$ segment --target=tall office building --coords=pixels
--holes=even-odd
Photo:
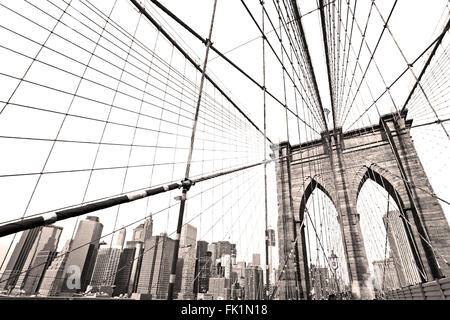
[[[35,242],[42,228],[41,226],[36,228],[30,229],[23,232],[10,257],[8,261],[7,265],[3,274],[0,281],[0,289],[5,290],[12,290],[15,286],[26,261]]]
[[[61,290],[64,273],[66,262],[68,257],[68,253],[72,240],[68,240],[64,246],[61,252],[52,262],[45,272],[43,278],[42,282],[39,289],[39,293],[44,296],[57,296]]]
[[[143,257],[143,250],[144,243],[141,241],[128,241],[126,245],[126,249],[134,249],[134,255],[133,260],[131,264],[131,270],[129,279],[128,290],[128,295],[137,291],[140,273]]]
[[[119,262],[115,278],[113,295],[117,296],[121,294],[129,294],[129,287],[133,265],[133,260],[135,256],[136,251],[136,247],[129,247],[127,242],[127,247],[123,249],[122,253],[121,253]]]
[[[211,260],[210,273],[211,277],[214,277],[216,274],[216,263],[217,249],[217,245],[216,243],[212,243],[208,245],[208,247],[207,251],[211,252]]]
[[[228,241],[220,241],[216,243],[217,245],[217,257],[215,258],[219,258],[226,254],[230,255],[231,256],[236,254],[236,245],[234,244],[232,244]]]
[[[152,237],[153,233],[153,220],[151,212],[149,216],[145,221],[144,224],[143,237],[142,241],[144,241],[144,242],[151,237]]]
[[[211,252],[208,251],[208,242],[200,240],[201,241],[197,241],[196,258],[195,270],[194,291],[196,293],[207,293],[209,286],[209,280],[211,273]]]
[[[233,264],[232,269],[232,283],[239,283],[240,287],[244,288],[245,286],[245,282],[246,266],[246,262],[238,262],[235,264]]]
[[[245,300],[260,300],[264,299],[264,289],[263,270],[259,267],[252,266],[246,269],[245,284]]]
[[[403,222],[399,212],[397,211],[389,211],[383,216],[383,220],[387,233],[390,249],[390,255],[393,259],[400,283],[402,287],[422,282],[421,280],[417,266],[411,249]]]
[[[140,224],[140,225],[136,227],[133,231],[132,241],[144,241],[144,224]]]
[[[115,281],[116,272],[118,268],[121,252],[121,248],[110,247],[105,248],[101,248],[99,249],[96,261],[90,283],[90,287],[97,288],[105,286],[111,288]]]
[[[233,244],[228,241],[220,241],[212,243],[208,247],[208,251],[212,252],[211,253],[212,265],[211,271],[211,275],[213,276],[217,275],[217,271],[223,269],[217,267],[221,260],[220,260],[223,255],[230,255],[231,259],[231,262],[234,263],[235,261],[234,262],[236,255],[236,244]]]
[[[207,241],[199,240],[198,242],[197,240],[196,251],[196,257],[199,257],[206,256],[208,251],[208,243]]]
[[[126,229],[123,227],[121,228],[117,234],[117,237],[114,246],[118,248],[122,249],[124,245],[126,237]]]
[[[168,235],[164,233],[159,236],[153,236],[146,240],[144,245],[145,249],[143,256],[137,291],[137,293],[147,294],[151,294],[153,299],[167,299],[168,293],[170,273],[172,258],[173,258],[175,241],[167,236]]]
[[[221,260],[222,274],[225,278],[231,279],[232,271],[232,259],[230,254],[225,254],[219,259]]]
[[[71,250],[67,258],[61,292],[62,295],[70,295],[77,292],[84,292],[89,284],[98,253],[99,243],[103,227],[98,218],[93,216],[87,216],[85,220],[80,221],[71,245]]]
[[[400,283],[395,267],[394,263],[394,259],[391,257],[385,260],[373,261],[374,273],[374,285],[377,290],[383,291],[387,291],[400,288]]]
[[[14,290],[17,292],[21,292],[27,295],[34,294],[38,289],[45,271],[55,256],[57,248],[62,231],[63,228],[55,226],[43,226],[37,238],[23,267],[22,273],[19,277]]]
[[[260,254],[256,253],[255,252],[252,256],[252,262],[253,266],[261,266],[261,263]]]
[[[189,224],[186,224],[182,230],[180,238],[180,247],[178,255],[176,279],[174,290],[175,294],[177,294],[178,299],[190,300],[195,298],[194,291],[195,267],[196,257],[196,248],[197,228]]]
[[[22,288],[22,291],[27,295],[35,294],[38,293],[46,271],[54,259],[57,255],[57,251],[51,251],[41,250],[35,257],[32,264],[30,272],[29,272]]]
[[[211,259],[211,252],[207,251],[205,255],[198,257],[196,263],[195,272],[196,278],[194,282],[194,293],[207,293],[209,288],[210,271]]]
[[[27,235],[23,247],[20,239],[15,249],[22,248],[21,253],[16,261],[16,265],[18,268],[13,273],[14,277],[14,288],[13,292],[16,294],[22,293],[27,294],[31,294],[31,289],[41,282],[42,273],[44,272],[45,264],[43,266],[36,264],[36,259],[39,254],[39,259],[42,263],[41,251],[56,251],[60,236],[62,231],[62,227],[50,226],[45,226],[29,230],[33,231]],[[24,292],[27,279],[28,279],[28,292]],[[26,242],[31,239],[30,234],[33,234],[33,242]],[[14,258],[14,253],[17,253],[16,249],[10,260]],[[10,290],[12,287],[12,282],[9,288]],[[31,247],[27,246],[31,243]],[[22,237],[26,234],[24,233]]]

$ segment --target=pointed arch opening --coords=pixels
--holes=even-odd
[[[364,245],[368,261],[372,284],[376,295],[382,296],[385,292],[421,282],[425,276],[424,270],[406,213],[405,203],[392,183],[385,177],[371,167],[367,167],[358,185],[356,205],[359,216]]]
[[[332,197],[325,187],[316,180],[312,178],[305,190],[300,203],[300,222],[302,226],[301,232],[302,242],[302,252],[304,268],[308,283],[307,287],[309,298],[317,300],[328,299],[330,295],[343,296],[350,291],[348,270],[341,228],[337,211]]]

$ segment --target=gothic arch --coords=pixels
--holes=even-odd
[[[297,246],[300,255],[302,259],[300,268],[303,276],[302,283],[303,288],[305,288],[305,293],[310,299],[310,280],[308,258],[308,252],[306,242],[305,225],[304,221],[306,205],[308,201],[315,189],[321,190],[330,200],[337,211],[336,203],[334,199],[335,189],[331,187],[329,183],[319,175],[316,175],[312,177],[310,176],[304,179],[303,187],[295,199],[295,203],[294,207],[296,218],[298,222],[298,227],[302,227],[298,230],[299,234],[299,239]]]
[[[404,186],[401,180],[392,174],[388,171],[384,169],[373,163],[369,165],[364,165],[360,168],[355,176],[353,185],[355,186],[354,195],[354,203],[356,204],[362,187],[365,183],[369,179],[375,182],[388,192],[397,205],[400,211],[404,214],[405,212],[405,208],[409,207],[409,199],[403,199],[400,194],[403,192]]]
[[[425,268],[417,248],[417,244],[413,236],[413,233],[406,210],[410,205],[408,199],[404,199],[400,194],[404,187],[402,180],[376,164],[372,162],[369,166],[363,165],[355,177],[355,181],[360,181],[356,184],[355,197],[355,203],[356,203],[363,185],[369,180],[371,180],[375,182],[383,188],[395,202],[403,218],[403,224],[408,238],[409,244],[418,268],[425,272]]]
[[[303,191],[300,201],[298,215],[299,213],[299,220],[302,221],[304,216],[304,213],[308,199],[316,188],[322,191],[331,201],[336,208],[336,204],[333,198],[333,197],[326,187],[324,186],[323,181],[319,182],[317,178],[320,178],[317,176],[314,177],[308,177],[306,181],[308,182],[304,184],[307,186],[306,187]]]
[[[297,220],[302,220],[303,218],[304,211],[307,202],[313,191],[317,188],[325,193],[337,209],[335,198],[335,190],[326,179],[324,179],[319,173],[313,177],[309,176],[304,179],[299,193],[295,194],[293,198],[294,210],[294,214]]]

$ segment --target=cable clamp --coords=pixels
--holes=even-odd
[[[185,200],[183,201],[187,200],[186,194],[184,193],[181,194],[183,195],[176,196],[175,195],[174,200],[180,201]]]
[[[189,190],[191,186],[195,185],[195,181],[194,183],[193,181],[189,179],[184,179],[186,180],[182,180],[181,183],[182,186],[184,191],[188,191]]]
[[[47,225],[52,224],[57,221],[57,216],[56,212],[51,212],[43,215],[42,216],[43,219],[46,226]]]
[[[138,199],[143,198],[147,196],[147,194],[145,190],[140,190],[142,191],[138,191],[130,193],[126,195],[129,201],[132,201]]]

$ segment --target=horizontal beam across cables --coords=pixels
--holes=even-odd
[[[237,168],[219,172],[193,179],[185,179],[181,181],[161,186],[135,191],[109,198],[70,208],[66,208],[58,211],[50,212],[10,223],[0,226],[0,237],[41,226],[52,224],[57,221],[63,220],[79,216],[96,211],[116,206],[125,203],[131,202],[140,199],[149,197],[169,191],[182,188],[189,188],[197,183],[202,182],[241,171],[274,161],[270,159]]]

